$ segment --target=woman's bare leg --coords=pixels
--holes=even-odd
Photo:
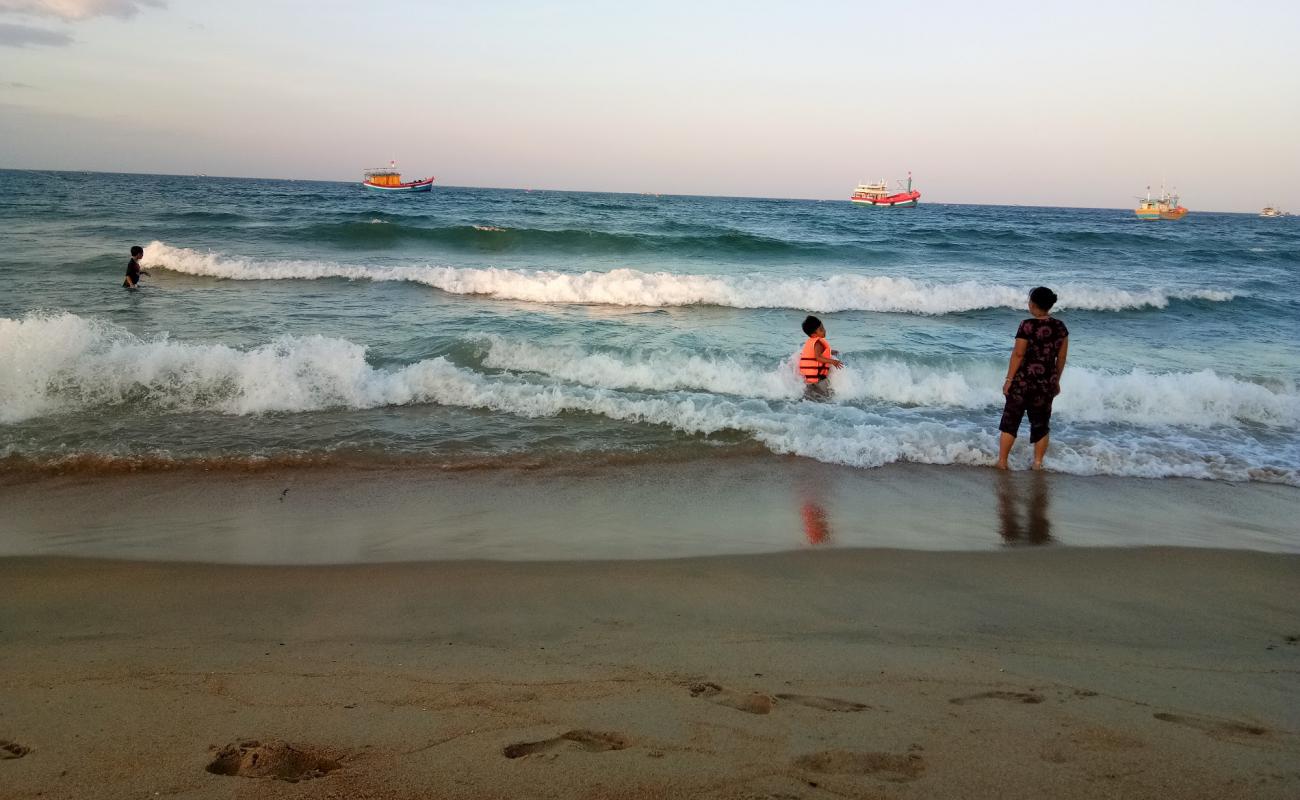
[[[1007,460],[1012,447],[1015,442],[1016,437],[1003,431],[1000,436],[998,461],[995,466],[999,469],[1008,469],[1008,465]]]
[[[1034,454],[1033,469],[1037,470],[1042,469],[1044,456],[1048,449],[1050,436],[1045,436],[1034,444]]]

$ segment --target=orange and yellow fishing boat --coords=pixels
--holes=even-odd
[[[407,182],[402,181],[400,173],[395,166],[395,161],[390,161],[389,167],[366,170],[364,174],[363,185],[369,189],[393,192],[430,192],[435,178],[429,177]]]
[[[1187,214],[1188,209],[1179,204],[1179,197],[1176,190],[1172,193],[1166,191],[1162,185],[1159,199],[1151,197],[1151,187],[1147,186],[1147,194],[1145,198],[1139,198],[1140,202],[1135,211],[1137,218],[1145,220],[1178,220]]]

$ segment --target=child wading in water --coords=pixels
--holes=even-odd
[[[139,260],[143,257],[144,253],[143,248],[137,245],[132,247],[130,251],[131,258],[127,266],[123,287],[129,289],[137,289],[141,275],[151,275],[140,267]]]
[[[825,339],[826,331],[820,320],[813,316],[808,316],[801,325],[803,331],[808,337],[802,348],[797,368],[805,383],[805,398],[816,400],[827,399],[830,394],[830,386],[829,375],[832,368],[839,369],[843,367],[843,363],[834,357],[835,353]]]
[[[1028,306],[1032,318],[1024,320],[1018,328],[1006,378],[1002,389],[1006,402],[999,426],[1001,432],[997,469],[1008,469],[1007,459],[1014,443],[1023,417],[1028,414],[1030,426],[1030,441],[1034,447],[1033,469],[1041,469],[1049,443],[1049,423],[1053,399],[1060,391],[1059,381],[1065,366],[1068,348],[1068,330],[1062,322],[1049,316],[1049,312],[1057,299],[1056,294],[1046,287],[1037,287],[1030,292]]]

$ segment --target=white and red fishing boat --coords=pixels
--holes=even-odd
[[[430,192],[435,179],[431,177],[411,181],[403,182],[400,174],[395,166],[395,161],[390,161],[389,167],[366,170],[364,174],[363,185],[369,189],[392,192]]]
[[[917,206],[921,193],[912,188],[912,176],[909,171],[905,188],[902,184],[902,180],[898,182],[900,191],[891,193],[883,179],[875,183],[862,183],[857,186],[850,200],[856,204],[880,208],[909,208]]]

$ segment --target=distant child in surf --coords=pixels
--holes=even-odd
[[[143,258],[144,252],[142,246],[133,246],[130,251],[131,258],[127,265],[123,287],[131,290],[138,289],[141,275],[151,275],[147,271],[142,269],[139,261]]]
[[[1001,432],[997,468],[1008,469],[1007,459],[1016,439],[1022,419],[1027,413],[1030,427],[1030,441],[1033,446],[1033,469],[1041,469],[1049,443],[1049,424],[1053,400],[1060,391],[1059,381],[1065,367],[1068,350],[1068,330],[1062,322],[1050,316],[1050,310],[1057,300],[1056,294],[1047,287],[1037,287],[1029,293],[1028,309],[1032,316],[1021,323],[1015,336],[1015,343],[1002,391],[1006,400],[999,427]]]
[[[826,340],[826,331],[821,321],[813,316],[808,316],[802,323],[802,330],[808,337],[803,346],[798,363],[798,370],[805,383],[805,399],[824,400],[830,397],[830,383],[829,376],[832,368],[839,369],[843,367],[843,363],[835,357],[836,353]]]

